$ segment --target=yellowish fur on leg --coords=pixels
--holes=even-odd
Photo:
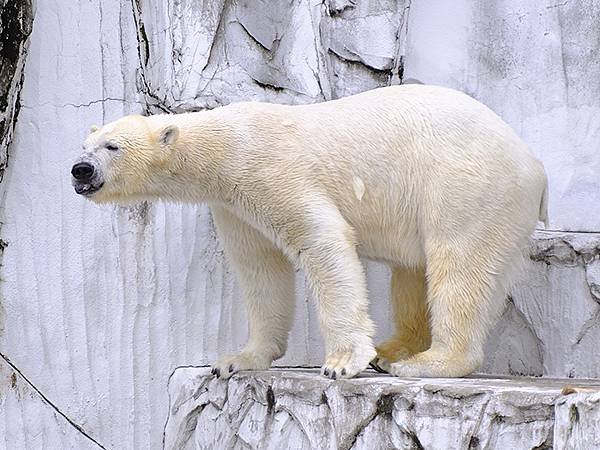
[[[464,235],[464,241],[449,243],[432,237],[426,244],[427,264],[427,299],[431,316],[431,330],[432,342],[430,348],[407,359],[391,364],[389,372],[397,376],[422,377],[461,377],[473,372],[480,366],[483,360],[483,346],[488,328],[496,319],[503,307],[504,290],[496,275],[508,261],[499,258],[496,252],[499,247],[504,255],[510,255],[513,244],[509,241],[499,241],[497,247],[492,251],[477,243],[477,238]]]
[[[431,341],[431,337],[426,296],[426,285],[424,269],[415,269],[398,267],[392,269],[391,286],[391,300],[393,311],[395,327],[395,333],[389,340],[377,346],[377,357],[374,361],[375,365],[388,372],[391,363],[410,357],[429,348]]]

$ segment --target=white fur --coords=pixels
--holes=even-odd
[[[98,202],[159,199],[211,203],[217,229],[249,303],[250,339],[242,353],[224,358],[215,365],[223,377],[238,370],[266,368],[284,353],[293,313],[293,264],[303,269],[314,291],[327,354],[323,372],[349,378],[362,371],[376,355],[372,342],[374,327],[366,312],[368,304],[365,277],[359,256],[386,262],[395,270],[392,294],[398,331],[393,339],[379,347],[379,362],[398,376],[463,376],[475,370],[483,360],[482,347],[488,330],[503,307],[504,295],[510,281],[509,270],[518,260],[538,219],[546,220],[546,177],[542,166],[510,128],[488,108],[462,93],[441,87],[410,85],[379,89],[334,101],[304,107],[244,102],[206,112],[120,119],[111,130],[102,129],[87,138],[86,149],[101,161],[107,183],[92,199]],[[124,146],[120,155],[107,157],[100,144],[108,138]],[[159,139],[166,127],[178,127],[179,133],[174,142]]]

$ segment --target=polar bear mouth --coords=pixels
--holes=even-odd
[[[85,196],[90,196],[96,192],[101,189],[104,184],[104,183],[98,184],[100,185],[95,185],[88,183],[78,183],[73,185],[76,193]]]

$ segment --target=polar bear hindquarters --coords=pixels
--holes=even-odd
[[[392,267],[390,293],[395,329],[393,336],[385,342],[377,346],[377,359],[372,363],[377,367],[389,372],[389,363],[405,359],[428,349],[431,345],[430,316],[427,299],[425,272],[423,268]]]
[[[430,208],[421,230],[426,261],[427,299],[430,314],[431,344],[430,349],[390,365],[392,373],[398,376],[451,377],[468,375],[479,367],[483,360],[483,347],[487,334],[504,307],[506,294],[521,266],[528,246],[528,241],[538,220],[546,219],[546,177],[541,165],[525,152],[513,147],[512,138],[506,147],[498,145],[494,152],[498,155],[497,160],[480,163],[468,158],[452,169],[454,173],[464,173],[457,178],[461,183],[442,177],[436,192],[430,194],[424,206]]]

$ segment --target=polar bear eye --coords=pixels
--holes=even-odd
[[[110,143],[107,143],[105,146],[106,149],[110,151],[116,151],[118,150],[118,146],[114,144]]]

